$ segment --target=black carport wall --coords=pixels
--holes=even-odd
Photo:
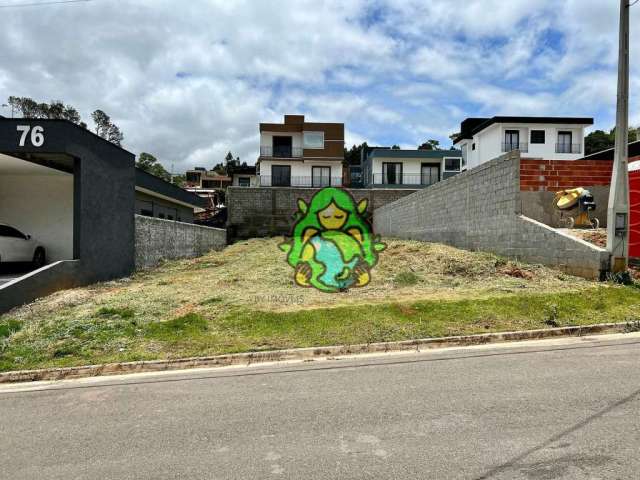
[[[70,122],[63,120],[15,119],[0,118],[0,153],[68,172],[74,175],[73,251],[75,261],[73,284],[77,286],[127,276],[133,271],[135,260],[135,227],[134,218],[135,196],[135,155]],[[0,301],[0,308],[10,301]]]

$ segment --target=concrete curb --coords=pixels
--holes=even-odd
[[[0,384],[5,383],[37,381],[48,381],[130,373],[136,373],[210,367],[220,367],[236,365],[247,365],[268,362],[300,360],[300,361],[357,354],[433,349],[460,346],[467,346],[568,336],[582,336],[592,334],[619,333],[628,331],[629,323],[607,323],[587,326],[575,326],[534,330],[422,339],[393,342],[305,348],[233,354],[205,357],[196,357],[180,359],[130,362],[48,369],[15,371],[0,373]]]

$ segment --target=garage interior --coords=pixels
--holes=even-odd
[[[10,225],[38,240],[45,249],[48,264],[61,260],[70,260],[74,258],[73,236],[74,232],[74,181],[72,160],[61,159],[56,162],[48,161],[49,166],[45,166],[35,161],[29,161],[16,157],[0,154],[0,222]],[[58,168],[50,168],[54,165]]]

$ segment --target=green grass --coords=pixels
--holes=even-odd
[[[351,305],[290,311],[267,311],[235,306],[221,314],[215,309],[207,313],[190,313],[163,321],[140,322],[133,310],[99,308],[91,317],[81,320],[62,317],[54,323],[33,324],[26,327],[16,320],[4,319],[0,324],[0,335],[6,338],[0,345],[0,371],[164,358],[172,358],[285,348],[377,342],[501,331],[543,328],[550,326],[583,325],[607,322],[637,322],[640,318],[640,295],[637,288],[602,284],[579,292],[537,294],[522,292],[481,299],[435,300],[381,303],[372,308],[368,305]],[[211,302],[214,307],[220,303],[216,300]]]

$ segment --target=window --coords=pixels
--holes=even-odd
[[[463,167],[467,165],[467,149],[468,143],[467,145],[466,143],[462,145],[462,165]]]
[[[249,187],[250,185],[250,177],[239,177],[238,180],[238,186],[243,187]]]
[[[458,172],[460,171],[461,163],[460,158],[444,158],[445,166],[444,168],[446,172]]]
[[[519,149],[519,130],[505,130],[505,136],[503,148],[503,151],[506,152]]]
[[[197,172],[187,172],[186,175],[186,181],[190,183],[198,183],[200,182],[201,174]]]
[[[4,237],[17,238],[24,239],[27,237],[13,227],[0,225],[0,237]]]
[[[556,150],[556,153],[574,153],[572,150],[572,132],[568,131],[558,131],[558,142]]]
[[[474,143],[472,143],[472,150],[475,151],[476,149],[476,144]]]
[[[303,132],[303,143],[304,148],[309,149],[324,149],[324,132]]]
[[[392,185],[400,185],[404,182],[402,180],[403,174],[402,176],[403,167],[402,163],[393,163],[383,162],[382,183]]]
[[[439,181],[440,177],[440,169],[439,165],[425,164],[421,164],[421,185],[431,185]]]
[[[533,144],[544,144],[545,142],[545,130],[531,130],[531,138],[530,143]]]
[[[331,185],[331,168],[322,166],[312,166],[312,187],[323,187]]]
[[[271,185],[275,187],[279,186],[282,187],[286,187],[291,186],[291,166],[287,165],[271,165],[272,178]]]
[[[153,211],[148,209],[141,209],[140,211],[140,215],[144,216],[153,217]]]
[[[163,213],[159,213],[158,218],[163,219],[165,218],[165,214]]]

